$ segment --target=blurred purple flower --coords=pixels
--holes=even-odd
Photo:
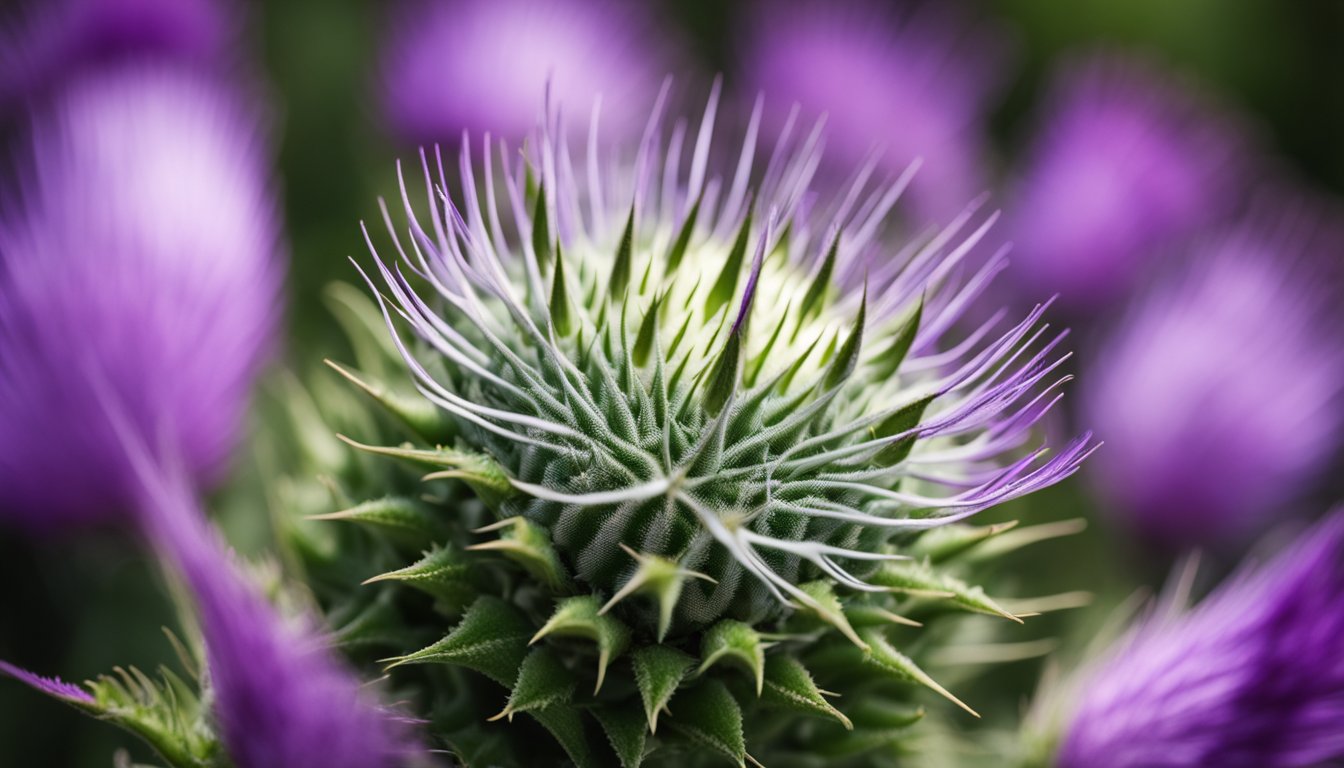
[[[586,123],[589,105],[601,94],[603,125],[613,136],[629,136],[643,126],[662,77],[676,66],[666,26],[656,27],[644,4],[602,0],[405,0],[395,9],[386,38],[379,89],[388,126],[398,137],[413,143],[454,142],[466,131],[520,141],[536,123],[548,81],[555,101],[579,108],[575,117]]]
[[[1317,216],[1309,214],[1251,223],[1195,249],[1189,268],[1158,285],[1134,309],[1099,355],[1083,398],[1084,416],[1108,445],[1091,468],[1105,495],[1128,526],[1171,549],[1208,545],[1240,537],[1307,491],[1312,477],[1334,457],[1342,425],[1340,393],[1344,383],[1344,353],[1337,314],[1327,312],[1330,295],[1321,287],[1319,271],[1302,263],[1306,259],[1338,256],[1344,237],[1306,220]]]
[[[943,3],[906,4],[904,14],[871,0],[843,3],[797,0],[781,3],[758,1],[750,6],[739,57],[746,86],[765,94],[769,120],[780,130],[796,101],[806,119],[825,113],[828,151],[835,153],[837,167],[859,168],[875,147],[881,151],[879,165],[886,173],[900,173],[916,158],[924,159],[909,191],[916,215],[928,220],[942,220],[954,215],[988,187],[983,127],[1000,85],[1009,47],[1005,32]]]
[[[57,678],[44,677],[15,666],[7,662],[0,660],[0,673],[11,677],[43,693],[66,702],[78,705],[85,705],[94,703],[94,697],[88,692],[76,685]]]
[[[1226,768],[1281,768],[1318,765],[1344,756],[1344,551],[1344,514],[1342,510],[1300,537],[1296,543],[1264,566],[1242,570],[1190,612],[1161,611],[1137,627],[1079,683],[1077,704],[1064,731],[1058,768],[1175,768],[1203,766]]]
[[[91,381],[109,389],[146,439],[171,443],[194,480],[207,483],[218,475],[240,424],[250,385],[276,326],[281,271],[275,210],[256,127],[243,110],[211,83],[164,70],[136,67],[88,79],[72,87],[51,113],[36,119],[24,150],[18,188],[9,192],[0,211],[0,425],[0,509],[37,528],[112,517],[128,504],[123,451],[104,423]]]
[[[30,0],[25,8],[0,26],[0,106],[42,93],[81,70],[92,70],[120,60],[153,57],[188,63],[210,64],[224,55],[240,24],[231,0]]]
[[[1060,292],[1062,301],[1077,308],[1124,296],[1156,246],[1194,232],[1227,212],[1240,192],[1234,158],[1243,148],[1240,127],[1165,74],[1138,60],[1096,57],[1064,64],[1043,109],[1043,122],[1028,152],[1024,170],[1012,199],[1009,230],[1016,245],[1014,263],[1019,278],[1034,296],[1042,289]]]

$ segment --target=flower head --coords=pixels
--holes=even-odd
[[[154,68],[135,67],[91,78],[73,87],[52,112],[36,120],[28,139],[20,188],[10,191],[0,222],[0,414],[0,483],[6,508],[30,524],[47,525],[108,517],[130,502],[122,448],[104,424],[94,382],[110,390],[147,440],[172,443],[191,476],[205,483],[217,475],[239,426],[251,382],[275,327],[280,270],[274,206],[256,130],[248,115],[212,83]]]
[[[1099,57],[1065,65],[1044,108],[1043,124],[1035,137],[1013,199],[1009,228],[1016,246],[1016,270],[1023,286],[1060,292],[1062,300],[1078,307],[1121,296],[1145,267],[1156,247],[1193,233],[1228,212],[1238,193],[1235,159],[1242,146],[1238,128],[1228,116],[1204,105],[1195,92],[1141,61]]]
[[[666,29],[656,29],[643,4],[601,0],[449,0],[445,2],[406,1],[396,8],[385,42],[380,89],[387,123],[396,134],[410,142],[454,142],[467,130],[475,136],[488,132],[514,140],[521,139],[535,123],[545,84],[565,103],[587,105],[601,94],[604,123],[613,135],[630,136],[645,120],[650,98],[666,70],[674,68]]]
[[[236,33],[238,21],[225,0],[52,0],[45,2],[27,2],[28,7],[0,29],[0,108],[16,99],[40,94],[83,71],[129,59],[164,59],[182,63],[207,65],[217,62]]]
[[[1341,237],[1296,212],[1241,225],[1194,248],[1188,269],[1179,270],[1140,300],[1112,337],[1091,372],[1083,406],[1088,420],[1108,442],[1107,453],[1092,466],[1099,484],[1124,522],[1153,540],[1175,548],[1206,545],[1240,537],[1297,498],[1334,453],[1344,421],[1341,399],[1344,359],[1329,298],[1310,262],[1337,254]]]
[[[1339,725],[1344,706],[1344,513],[1335,513],[1267,564],[1246,568],[1190,612],[1163,611],[1138,626],[1080,682],[1076,704],[1065,728],[1058,763],[1061,768],[1177,768],[1183,766],[1281,768],[1317,765],[1344,756],[1344,732]]]
[[[925,220],[945,221],[986,188],[983,138],[979,133],[1001,80],[998,75],[1007,51],[1002,33],[962,15],[943,2],[908,7],[901,15],[872,0],[844,3],[792,0],[784,3],[754,2],[747,15],[740,63],[747,87],[768,93],[774,106],[768,115],[777,127],[789,120],[789,106],[797,101],[806,120],[825,113],[828,145],[841,168],[848,172],[860,167],[876,147],[882,169],[898,173],[918,157],[925,163],[910,189],[913,204]]]

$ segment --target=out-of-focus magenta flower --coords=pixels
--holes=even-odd
[[[915,213],[926,219],[947,219],[987,188],[983,124],[1001,83],[1009,46],[1005,33],[939,2],[908,6],[903,14],[870,0],[849,3],[791,0],[782,3],[757,1],[747,12],[740,61],[746,87],[764,93],[770,121],[780,130],[796,102],[807,119],[825,113],[827,146],[844,168],[859,168],[875,147],[882,151],[878,161],[885,172],[899,173],[918,157],[924,161],[909,190]]]
[[[1313,476],[1334,456],[1342,425],[1340,394],[1344,383],[1344,353],[1337,316],[1327,310],[1329,295],[1307,260],[1338,257],[1344,237],[1313,221],[1315,213],[1247,223],[1194,249],[1189,266],[1156,286],[1134,308],[1097,357],[1083,401],[1087,420],[1108,444],[1091,468],[1106,496],[1127,525],[1168,548],[1208,545],[1242,536],[1308,490]]]
[[[1144,62],[1110,57],[1065,62],[1043,108],[1042,123],[1027,154],[1026,165],[1012,198],[1009,231],[1016,245],[1014,261],[1019,280],[1035,295],[1042,289],[1059,292],[1065,304],[1080,308],[1123,296],[1159,245],[1192,233],[1227,213],[1241,191],[1234,159],[1244,146],[1240,129],[1230,117],[1203,103],[1195,92]]]
[[[245,111],[210,82],[163,70],[139,66],[87,79],[74,86],[49,113],[36,119],[26,143],[17,188],[9,189],[0,210],[0,507],[11,518],[40,527],[109,518],[127,505],[123,451],[100,417],[95,385],[108,389],[148,441],[170,443],[193,479],[207,483],[219,473],[241,421],[249,389],[276,326],[281,272],[275,206],[256,126]]]
[[[103,67],[123,59],[157,58],[204,65],[220,60],[239,29],[239,19],[229,0],[29,0],[27,6],[0,28],[0,106],[41,93],[85,68]]]
[[[1188,613],[1164,609],[1135,628],[1076,685],[1077,703],[1063,730],[1058,768],[1181,768],[1203,766],[1226,768],[1282,768],[1315,766],[1344,756],[1344,571],[1344,512],[1337,512],[1325,522],[1306,532],[1295,544],[1259,568],[1246,568]]]
[[[389,130],[409,143],[455,142],[464,132],[521,140],[535,124],[548,82],[556,102],[585,108],[576,117],[587,121],[587,108],[600,93],[604,129],[617,136],[630,136],[644,124],[661,80],[675,66],[667,28],[656,28],[644,4],[605,0],[405,0],[395,9],[386,38],[379,89]]]

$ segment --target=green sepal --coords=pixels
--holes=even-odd
[[[643,703],[649,731],[656,733],[659,713],[663,711],[694,663],[694,659],[689,655],[673,648],[661,645],[641,647],[633,653],[632,659],[636,683]]]
[[[692,237],[700,209],[702,197],[698,197],[689,211],[668,253],[665,263],[665,275],[671,275],[678,268],[684,257]]]
[[[925,672],[908,657],[893,647],[879,628],[865,628],[859,632],[871,650],[864,657],[865,663],[898,679],[916,683],[932,690],[947,699],[975,717],[980,715],[955,696]]]
[[[403,568],[378,575],[367,579],[364,584],[386,581],[394,581],[408,585],[455,606],[465,604],[475,596],[475,590],[469,579],[470,568],[460,552],[448,547],[434,546],[419,561]]]
[[[545,190],[544,184],[538,186],[533,208],[531,240],[538,267],[544,271],[547,266],[551,254],[552,244],[550,236]]]
[[[756,696],[761,695],[765,677],[765,645],[760,636],[751,626],[736,620],[726,619],[717,623],[704,633],[701,648],[701,662],[695,674],[701,675],[718,662],[728,660],[739,664],[747,670],[754,680]]]
[[[673,701],[672,715],[667,724],[676,734],[700,747],[727,757],[739,766],[745,766],[746,754],[742,713],[739,705],[722,682],[710,678],[693,687],[681,690]]]
[[[828,391],[837,387],[844,383],[855,369],[862,349],[862,341],[866,319],[867,298],[865,285],[859,311],[850,334],[835,356],[830,365],[823,382],[823,388]]]
[[[554,613],[544,626],[531,637],[530,644],[534,644],[547,636],[577,637],[593,641],[597,644],[599,653],[597,677],[594,693],[600,690],[604,681],[608,665],[623,653],[630,641],[630,629],[613,617],[601,613],[601,609],[596,596],[586,595],[560,600]]]
[[[325,514],[311,515],[306,519],[318,521],[346,521],[394,533],[422,544],[428,544],[447,537],[448,531],[443,520],[438,517],[429,506],[415,499],[391,496],[367,501],[345,510]]]
[[[562,250],[557,246],[554,272],[549,307],[551,323],[556,334],[561,337],[570,336],[577,328],[576,312],[569,295],[564,272],[564,260]]]
[[[635,210],[632,203],[620,240],[608,281],[608,300],[612,302],[619,302],[624,298],[628,290],[632,272],[633,246]]]
[[[887,378],[896,373],[904,361],[919,330],[925,298],[921,296],[910,317],[902,326],[889,346],[872,358],[877,369],[875,373],[878,378]]]
[[[659,556],[639,554],[622,543],[622,548],[639,562],[637,569],[617,592],[603,606],[600,612],[605,613],[622,600],[636,593],[651,594],[659,605],[659,620],[656,639],[661,643],[668,631],[686,578],[695,577],[713,582],[713,579],[703,574],[685,569],[677,563]]]
[[[766,661],[764,667],[764,685],[762,700],[765,704],[835,719],[848,730],[854,729],[852,722],[826,700],[807,669],[797,660],[791,656],[783,654],[773,654]]]
[[[398,459],[441,469],[425,476],[423,480],[457,479],[467,483],[486,505],[497,510],[505,500],[518,495],[499,463],[492,458],[483,454],[442,447],[431,449],[412,448],[408,444],[400,446],[377,446],[360,443],[343,435],[337,435],[342,441],[355,448],[369,453]]]
[[[1005,618],[1020,624],[1022,620],[1004,608],[985,594],[983,588],[969,585],[950,574],[932,569],[926,562],[903,561],[886,563],[869,579],[872,584],[915,596],[945,601],[959,608],[973,612]]]
[[[840,239],[840,233],[836,231],[823,262],[800,304],[799,309],[799,322],[796,330],[802,328],[805,323],[813,317],[819,314],[823,306],[823,299],[829,287],[837,256]]]
[[[877,438],[889,438],[909,431],[918,426],[928,406],[936,396],[930,395],[915,401],[899,409],[872,428],[872,437]],[[912,434],[901,438],[882,448],[873,458],[873,463],[882,466],[892,466],[904,460],[910,454],[917,437]]]
[[[592,713],[607,737],[623,768],[638,768],[643,761],[649,730],[645,719],[638,711],[622,706],[593,708]]]
[[[702,405],[707,414],[712,417],[717,416],[736,391],[739,383],[739,372],[742,353],[741,348],[743,329],[738,328],[731,332],[709,378]]]
[[[490,719],[492,721],[507,717],[511,723],[514,714],[545,709],[553,705],[570,703],[575,689],[573,674],[567,669],[553,651],[547,647],[539,647],[532,650],[523,661],[518,670],[517,677],[504,710]]]
[[[749,243],[752,216],[749,212],[743,222],[733,245],[724,264],[723,268],[710,290],[705,302],[705,317],[712,317],[717,311],[731,300],[736,293],[737,286]]]
[[[802,602],[802,610],[839,630],[843,635],[860,648],[865,648],[864,642],[854,629],[845,614],[841,603],[834,590],[834,586],[829,581],[813,581],[798,586],[808,599]]]
[[[493,540],[469,546],[467,551],[491,551],[500,553],[522,566],[529,574],[542,583],[553,593],[565,592],[569,587],[569,576],[546,530],[522,517],[511,517],[497,522],[476,531],[477,533],[499,531],[499,537]]]
[[[517,607],[497,597],[487,595],[479,598],[467,610],[459,624],[443,639],[419,651],[392,660],[392,667],[410,664],[440,663],[461,666],[483,674],[504,686],[511,687],[528,652],[528,639],[532,633],[533,626]]]

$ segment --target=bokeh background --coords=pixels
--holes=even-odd
[[[396,194],[394,161],[411,160],[420,141],[454,142],[461,128],[510,130],[510,100],[528,103],[548,71],[579,56],[608,87],[605,112],[620,131],[620,87],[638,88],[640,71],[674,70],[679,97],[697,104],[722,72],[725,121],[742,123],[759,86],[816,111],[830,109],[835,152],[870,142],[925,156],[931,201],[968,182],[1006,212],[999,236],[1018,242],[1020,256],[996,296],[1007,304],[1063,292],[1052,317],[1075,328],[1076,373],[1060,424],[1096,428],[1107,442],[1081,477],[988,514],[991,519],[1087,520],[1088,529],[1006,561],[1002,575],[1028,593],[1091,592],[1090,606],[1037,619],[1038,636],[1057,636],[1063,658],[1083,645],[1130,594],[1159,588],[1185,551],[1203,549],[1202,589],[1216,582],[1263,538],[1324,512],[1344,488],[1339,462],[1340,301],[1337,196],[1344,192],[1344,5],[1334,0],[1120,0],[967,2],[936,24],[914,26],[909,4],[691,1],[558,3],[594,7],[550,26],[597,51],[520,47],[490,36],[490,3],[299,0],[217,4],[239,25],[212,45],[165,45],[175,32],[135,35],[174,2],[34,0],[0,4],[0,137],[9,145],[38,108],[83,72],[146,56],[207,69],[258,99],[269,131],[289,257],[285,340],[271,384],[344,350],[321,301],[326,283],[355,278],[347,258],[363,251],[357,222],[378,217],[377,196]],[[139,547],[115,529],[34,534],[0,527],[0,657],[78,680],[124,664],[152,668],[172,656],[160,628],[177,624],[154,567]],[[117,748],[148,757],[126,736],[0,680],[0,765],[106,766]],[[257,506],[269,459],[245,443],[213,505],[240,550],[264,551],[270,534]],[[1045,662],[1033,657],[966,682],[960,693],[985,713],[986,730],[1015,723],[1030,700]],[[850,62],[807,36],[847,13],[880,19],[854,48],[873,57]],[[1235,493],[1252,500],[1233,523],[1193,508],[1239,475],[1270,478]],[[1265,291],[1238,293],[1238,276],[1216,282],[1216,254],[1245,245],[1267,266],[1248,280]],[[36,54],[32,19],[58,5],[73,9],[59,23],[92,25]],[[1095,202],[1127,184],[1139,205],[1087,229]],[[1276,384],[1320,380],[1294,397],[1296,409],[1273,402]],[[940,181],[938,162],[971,167],[975,180]],[[932,202],[912,206],[911,221],[948,215]],[[131,28],[113,45],[97,35],[98,24]],[[38,78],[22,62],[40,54],[51,59]],[[1304,310],[1311,334],[1282,318]],[[827,87],[809,91],[799,72],[815,74]],[[1200,394],[1239,392],[1225,407]],[[1180,476],[1166,485],[1154,477],[1165,467]],[[1076,230],[1078,238],[1060,245],[1049,237]],[[920,81],[903,82],[939,56]]]

